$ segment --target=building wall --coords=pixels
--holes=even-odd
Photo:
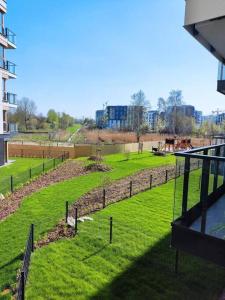
[[[1,81],[0,83],[0,135],[3,134],[3,100],[2,102],[3,97],[2,86]],[[0,70],[0,81],[2,80],[2,74]]]
[[[158,128],[155,127],[157,127],[157,123],[159,116],[159,114],[157,110],[150,110],[152,111],[148,111],[146,114],[146,121],[150,129],[150,130],[154,131]]]

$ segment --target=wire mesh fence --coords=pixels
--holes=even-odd
[[[31,168],[23,172],[20,172],[14,175],[6,176],[0,178],[0,193],[4,195],[10,192],[14,192],[15,189],[21,185],[22,185],[36,177],[56,167],[66,159],[68,158],[68,154],[64,154],[60,156],[52,159],[50,159],[45,161],[41,164]]]

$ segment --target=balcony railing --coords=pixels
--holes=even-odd
[[[0,61],[0,67],[15,75],[16,75],[16,65],[13,63],[9,61],[2,59]]]
[[[10,42],[15,45],[16,45],[16,35],[13,31],[8,28],[5,29],[5,33],[4,35],[8,40]]]
[[[225,213],[225,147],[225,143],[206,147],[194,149],[180,153],[175,153],[177,158],[176,169],[175,191],[174,210],[174,220],[172,224],[172,236],[171,243],[177,250],[181,250],[208,260],[224,267],[225,267],[225,238],[225,221],[224,217]],[[223,141],[224,137],[216,137],[216,142]]]
[[[13,105],[17,105],[17,95],[12,93],[6,93],[5,91],[3,98],[3,102],[9,103],[9,104]]]

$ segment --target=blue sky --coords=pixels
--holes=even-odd
[[[8,13],[6,19],[6,25],[17,33],[17,51],[8,51],[8,58],[17,64],[18,80],[9,82],[9,90],[17,93],[19,98],[26,96],[32,99],[36,102],[40,112],[46,113],[49,108],[54,108],[58,111],[64,111],[78,117],[87,116],[94,116],[95,110],[102,107],[103,103],[107,101],[110,105],[123,104],[129,104],[131,94],[142,88],[154,108],[157,102],[158,97],[167,97],[170,89],[182,89],[185,103],[192,104],[206,113],[210,113],[217,107],[221,108],[225,107],[225,97],[216,92],[217,66],[217,61],[183,29],[184,11],[185,1],[179,0],[43,0],[37,1],[27,0],[8,0]]]

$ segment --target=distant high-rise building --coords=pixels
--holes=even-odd
[[[199,126],[202,124],[203,120],[203,115],[202,111],[195,111],[195,121],[196,125],[200,125]]]
[[[156,110],[151,110],[146,112],[146,122],[148,125],[150,130],[152,131],[156,131],[157,129],[157,125],[159,116],[159,112]]]
[[[97,127],[102,129],[106,127],[107,126],[105,118],[106,113],[105,110],[97,110],[96,113],[96,125]]]
[[[144,120],[144,108],[141,106],[123,106],[117,105],[119,106],[107,106],[105,111],[101,110],[96,111],[96,124],[98,128],[103,128],[102,123],[102,119],[104,116],[104,128],[106,128],[118,130],[134,130],[134,128],[139,125],[137,124],[142,124]]]

